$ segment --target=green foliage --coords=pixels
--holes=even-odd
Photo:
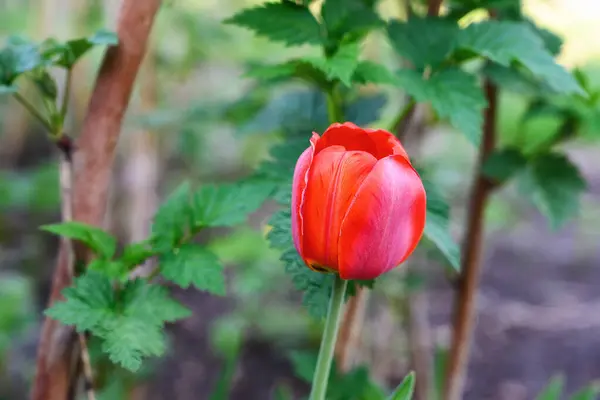
[[[523,170],[526,166],[527,160],[523,154],[519,150],[512,148],[506,148],[496,151],[489,156],[482,167],[482,171],[487,177],[499,182],[504,182],[513,177]]]
[[[32,290],[30,281],[24,277],[10,274],[4,271],[0,280],[0,318],[0,367],[5,359],[5,353],[10,349],[13,344],[15,339],[21,337],[26,331],[34,320],[36,314],[32,302]]]
[[[579,197],[586,188],[586,183],[577,168],[565,155],[557,153],[544,153],[532,159],[529,163],[527,168],[520,177],[520,184],[523,194],[527,196],[549,221],[552,228],[556,229],[560,227],[570,218],[577,214],[579,207]]]
[[[107,259],[112,258],[116,250],[116,239],[111,235],[99,228],[83,223],[75,221],[71,221],[62,223],[42,226],[40,229],[72,239],[77,240],[85,244],[91,249],[100,257]]]
[[[340,46],[334,54],[329,57],[307,58],[306,60],[315,67],[325,73],[326,78],[329,80],[338,80],[346,86],[350,86],[353,75],[358,65],[359,51],[359,47],[357,43],[350,43]]]
[[[326,48],[334,48],[340,43],[356,42],[364,36],[370,30],[382,26],[383,22],[379,17],[373,8],[373,4],[360,0],[326,0],[322,5],[321,13],[327,37],[327,44]]]
[[[370,61],[360,61],[356,67],[352,78],[353,82],[360,84],[366,84],[370,83],[377,84],[384,84],[397,85],[398,81],[397,77],[384,66]]]
[[[487,104],[482,91],[475,77],[461,70],[455,69],[445,69],[426,80],[414,71],[406,70],[399,71],[399,83],[405,90],[419,102],[429,102],[440,117],[447,118],[454,127],[465,134],[472,143],[478,144],[481,136],[481,126],[483,121],[482,112]]]
[[[96,46],[109,46],[118,44],[118,38],[116,34],[112,32],[104,30],[100,30],[93,35],[87,38],[83,38],[75,39],[64,42],[60,42],[54,39],[48,39],[42,45],[42,55],[44,59],[49,61],[51,64],[62,67],[66,69],[71,69],[83,55]]]
[[[270,2],[263,5],[243,10],[224,22],[247,28],[253,31],[259,36],[263,36],[273,41],[281,42],[289,46],[308,44],[320,44],[323,39],[320,25],[307,7],[288,0],[283,0],[279,2]]]
[[[186,234],[191,234],[192,211],[191,200],[192,196],[190,182],[183,182],[170,194],[160,206],[153,219],[152,230],[152,247],[159,252],[166,252],[178,246]]]
[[[150,284],[141,279],[129,281],[120,289],[114,291],[110,279],[98,272],[89,271],[75,280],[74,286],[62,290],[66,301],[57,302],[46,311],[46,315],[69,325],[74,325],[79,332],[89,331],[103,340],[102,348],[112,361],[119,364],[125,368],[134,371],[140,368],[142,357],[161,355],[165,349],[165,342],[162,330],[165,323],[188,317],[190,311],[170,298],[165,288]]]
[[[413,396],[415,388],[415,373],[411,372],[406,376],[398,387],[394,391],[388,400],[411,400]]]
[[[556,375],[558,376],[553,377],[546,387],[536,398],[536,400],[557,400],[560,398],[563,391],[565,380],[564,376],[560,375]]]
[[[220,295],[225,295],[225,281],[223,273],[223,268],[218,259],[212,252],[201,246],[196,245],[189,243],[175,249],[171,252],[162,255],[160,259],[160,264],[161,274],[167,279],[175,283],[181,287],[186,288],[193,284],[197,289]]]

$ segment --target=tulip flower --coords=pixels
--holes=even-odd
[[[405,150],[397,138],[387,131],[363,129],[351,123],[334,123],[320,136],[315,132],[310,140],[310,145],[299,158],[294,171],[291,206],[293,239],[296,249],[308,267],[318,272],[337,272],[342,279],[373,279],[401,264],[415,249],[424,231],[426,211],[426,195],[421,179],[413,167]]]

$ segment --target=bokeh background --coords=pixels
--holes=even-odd
[[[278,61],[313,50],[303,48],[287,49],[254,36],[250,31],[220,24],[223,19],[258,0],[166,0],[157,20],[150,51],[144,63],[126,119],[113,178],[111,204],[106,224],[124,243],[144,238],[157,203],[185,177],[198,182],[232,180],[250,174],[279,138],[265,128],[243,129],[222,117],[227,107],[249,93],[271,98],[290,88],[264,90],[242,76],[246,66],[254,61]],[[543,217],[510,186],[495,194],[486,214],[485,266],[478,301],[478,318],[465,399],[525,400],[533,398],[553,375],[563,373],[570,393],[600,376],[600,145],[584,140],[568,144],[569,157],[580,167],[589,184],[579,216],[558,231],[552,231]],[[279,252],[269,249],[265,236],[268,219],[277,206],[269,203],[251,217],[249,226],[209,231],[200,238],[218,253],[228,267],[229,297],[220,299],[191,290],[176,290],[176,296],[195,311],[192,318],[169,327],[171,346],[166,358],[151,361],[141,373],[135,375],[100,365],[101,399],[209,399],[225,375],[232,376],[231,400],[269,399],[275,386],[283,383],[298,394],[306,393],[306,384],[294,376],[293,367],[300,357],[292,351],[317,349],[321,326],[309,318],[278,260]],[[16,102],[0,96],[0,400],[25,400],[34,371],[36,347],[57,249],[57,239],[39,231],[37,226],[59,220],[57,156],[42,130]],[[370,364],[373,376],[380,381],[398,381],[406,372],[410,342],[406,327],[418,323],[407,318],[403,306],[409,301],[421,317],[419,331],[432,354],[448,345],[452,292],[440,266],[418,256],[411,262],[412,279],[399,270],[386,275],[370,299],[358,351],[357,364]],[[113,28],[120,3],[116,0],[0,0],[0,38],[16,33],[37,40],[89,35],[101,27]],[[564,66],[581,68],[595,87],[600,85],[600,3],[596,0],[523,0],[524,10],[536,23],[557,33],[565,41],[559,59]],[[436,182],[442,185],[452,205],[453,235],[460,240],[475,152],[460,134],[430,117],[424,109],[422,157],[433,169]],[[521,94],[504,92],[501,98],[499,127],[502,141],[540,142],[561,123],[557,118],[543,115],[521,123],[527,99]],[[97,48],[76,66],[69,128],[75,135],[81,124],[102,51]],[[393,67],[399,63],[382,34],[371,34],[364,49],[367,56]],[[388,97],[376,126],[388,126],[404,95],[396,89],[369,88]],[[379,9],[386,18],[402,15],[401,1],[381,0]]]

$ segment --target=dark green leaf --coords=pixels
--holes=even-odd
[[[560,400],[563,391],[564,383],[564,376],[560,375],[556,375],[558,376],[553,377],[546,387],[543,390],[536,398],[536,400]]]
[[[248,182],[243,183],[220,185],[205,185],[195,192],[194,197],[193,209],[194,223],[195,228],[217,226],[231,226],[244,222],[249,214],[257,210],[272,193],[275,188],[273,184],[264,182]]]
[[[104,259],[93,259],[88,265],[88,270],[95,271],[101,273],[107,277],[111,279],[126,279],[129,269],[126,264],[120,261],[115,261]]]
[[[425,237],[431,241],[444,256],[448,263],[452,266],[455,271],[460,271],[460,251],[458,246],[451,236],[449,230],[450,209],[442,194],[439,191],[429,180],[423,178],[423,183],[426,191],[427,199],[427,207],[426,224],[424,233]]]
[[[308,44],[318,44],[322,42],[321,27],[308,8],[288,0],[284,0],[280,2],[265,3],[264,5],[243,10],[224,22],[247,28],[255,32],[257,35],[266,37],[271,40],[282,42],[289,46]]]
[[[414,17],[405,22],[393,21],[388,25],[388,35],[392,45],[398,53],[412,63],[414,67],[420,70],[427,66],[437,66],[447,59],[453,49],[454,40],[458,33],[458,27],[454,22],[436,18],[427,18],[425,19]]]
[[[575,165],[563,154],[553,153],[541,155],[530,161],[528,167],[521,176],[520,182],[523,194],[529,197],[533,203],[550,222],[551,227],[558,229],[570,218],[578,213],[580,196],[586,187],[586,182]]]
[[[483,173],[489,178],[491,178],[499,182],[503,182],[511,178],[524,169],[527,163],[527,160],[519,150],[511,148],[507,148],[498,150],[491,154],[485,162],[482,168]]]
[[[189,231],[191,227],[190,223],[192,218],[191,191],[189,182],[184,182],[171,194],[159,208],[154,218],[152,227],[153,247],[157,252],[166,252],[178,245]]]
[[[52,39],[47,40],[42,46],[43,50],[42,54],[45,59],[56,65],[69,69],[71,69],[81,57],[95,46],[114,45],[118,45],[118,36],[113,32],[104,30],[100,30],[90,37],[71,40],[63,43]]]
[[[462,49],[468,50],[487,58],[503,66],[510,66],[513,62],[517,62],[525,66],[536,76],[544,81],[554,90],[561,93],[574,93],[585,94],[573,77],[561,66],[556,63],[550,53],[545,48],[544,42],[526,23],[505,21],[485,21],[472,24],[461,31],[458,37],[456,47]]]
[[[364,36],[369,30],[383,25],[383,21],[378,16],[373,7],[360,0],[325,0],[321,11],[329,43],[339,43],[345,41],[356,41]]]
[[[5,47],[0,52],[0,85],[10,86],[14,82],[17,77],[23,73],[31,71],[41,65],[42,61],[37,45],[25,39],[13,36],[8,39]]]
[[[223,268],[215,254],[203,247],[193,244],[185,244],[179,248],[175,249],[171,252],[163,255],[160,259],[160,264],[161,274],[167,279],[175,283],[181,287],[186,288],[192,285],[198,289],[218,295],[225,295],[225,280]]]
[[[364,84],[372,83],[377,84],[387,84],[398,85],[398,78],[384,66],[370,61],[362,61],[357,65],[352,78],[353,82]]]
[[[484,75],[491,79],[494,83],[504,89],[517,93],[530,96],[551,95],[554,91],[548,84],[532,75],[531,72],[518,65],[514,65],[507,67],[497,64],[487,64],[482,71]]]
[[[320,70],[324,72],[326,76],[329,80],[333,80],[337,79],[347,86],[351,86],[351,79],[358,65],[359,47],[357,43],[350,43],[340,46],[339,49],[330,57],[326,58],[322,57],[316,58],[305,58],[305,60]]]
[[[270,65],[262,65],[254,67],[247,72],[246,76],[269,82],[276,82],[290,79],[291,78],[297,78],[313,84],[320,88],[325,89],[329,87],[328,77],[326,75],[326,70],[320,66],[314,65],[314,63],[307,60],[292,60],[282,64]]]
[[[129,318],[134,318],[139,319],[149,324],[160,326],[165,322],[172,322],[189,317],[191,314],[190,310],[171,298],[166,287],[158,285],[149,284],[145,279],[138,278],[127,282],[121,294],[121,300],[124,304],[123,315]]]
[[[46,98],[50,100],[55,101],[58,93],[57,85],[54,79],[46,70],[43,70],[33,78],[35,84],[42,95]]]
[[[419,102],[429,102],[440,117],[449,119],[450,123],[458,130],[462,132],[472,143],[477,145],[480,140],[483,119],[482,112],[486,105],[486,100],[480,87],[475,77],[461,70],[455,69],[446,69],[426,80],[419,74],[413,71],[407,70],[400,71],[398,75],[400,85]]]
[[[51,318],[59,321],[67,325],[74,325],[79,332],[90,330],[93,331],[103,324],[103,321],[110,317],[115,305],[113,290],[110,280],[103,274],[93,271],[90,271],[75,279],[73,286],[64,289],[61,293],[65,296],[65,301],[55,302],[50,308],[45,311],[45,315]]]
[[[532,20],[525,19],[526,24],[535,32],[540,36],[544,43],[546,50],[554,56],[556,56],[560,53],[563,42],[559,36],[548,30],[540,27],[535,24]]]
[[[144,241],[130,244],[125,247],[119,261],[120,261],[124,264],[130,268],[137,266],[145,262],[149,258],[155,255],[155,251],[151,247],[151,240],[146,240]]]
[[[45,225],[39,229],[72,239],[77,240],[85,244],[98,255],[107,259],[112,258],[116,250],[116,239],[111,235],[101,229],[91,225],[75,221],[71,221],[57,224]]]
[[[412,400],[414,392],[415,386],[415,373],[411,372],[406,376],[400,384],[391,395],[388,400]]]

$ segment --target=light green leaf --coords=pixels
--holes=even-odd
[[[391,395],[388,400],[411,400],[413,396],[415,388],[415,374],[412,370],[403,380],[400,384]]]
[[[123,253],[119,261],[121,262],[130,268],[137,266],[145,262],[149,258],[155,255],[155,251],[151,247],[151,240],[146,240],[136,243],[132,243],[128,245],[124,248]]]
[[[101,229],[97,227],[76,221],[72,221],[63,223],[40,226],[40,229],[49,232],[72,239],[77,240],[85,244],[98,255],[107,259],[112,258],[116,250],[117,241],[114,237]]]
[[[503,182],[511,178],[521,171],[526,167],[527,160],[519,150],[511,148],[504,148],[506,149],[497,150],[488,157],[482,168],[482,172],[489,178],[491,178],[499,182]]]
[[[31,71],[41,65],[42,61],[37,45],[23,38],[16,36],[12,36],[8,38],[5,48],[0,50],[0,85],[7,86],[11,86],[17,77],[23,73]]]
[[[398,78],[384,66],[370,61],[362,61],[357,65],[352,78],[353,82],[364,84],[372,83],[377,84],[387,84],[398,85]]]
[[[594,382],[581,389],[570,397],[570,400],[596,400],[598,395],[600,392],[600,383]]]
[[[544,42],[526,23],[507,21],[485,21],[472,24],[461,31],[456,42],[457,48],[471,51],[489,59],[503,66],[509,66],[514,62],[518,62],[525,66],[536,76],[541,79],[557,92],[562,93],[574,93],[585,94],[571,74],[555,62],[551,53],[546,50]]]
[[[578,169],[565,155],[557,153],[548,153],[531,160],[526,170],[520,177],[520,185],[523,192],[549,221],[550,225],[553,229],[558,229],[570,218],[576,215],[579,210],[579,197],[586,188],[586,183]]]
[[[388,36],[394,49],[403,57],[412,63],[415,68],[421,70],[428,66],[437,66],[447,59],[453,49],[454,41],[459,32],[458,27],[455,22],[450,21],[437,18],[423,18],[413,17],[406,22],[392,21],[388,26]]]
[[[205,248],[194,244],[186,244],[161,257],[160,262],[161,274],[167,279],[184,288],[193,285],[200,290],[204,290],[217,295],[225,295],[225,280],[223,268],[218,259],[214,254]]]
[[[166,287],[158,285],[149,284],[145,279],[138,278],[127,282],[121,295],[122,301],[125,305],[123,315],[129,318],[134,318],[142,320],[150,324],[161,326],[165,322],[172,322],[192,316],[190,310],[171,298]]]
[[[563,391],[564,383],[565,380],[563,375],[558,375],[553,377],[546,387],[544,389],[536,398],[536,400],[559,400]]]
[[[36,86],[42,95],[46,98],[50,100],[55,101],[58,93],[58,89],[56,83],[54,79],[46,70],[42,70],[39,74],[37,74],[33,77],[33,81]]]
[[[221,226],[232,226],[244,222],[249,214],[257,210],[263,203],[273,192],[274,186],[272,183],[260,182],[250,182],[220,185],[204,185],[194,193],[193,206],[194,226],[198,228],[202,227]]]
[[[441,118],[447,118],[453,126],[464,134],[476,146],[480,140],[483,119],[482,112],[487,103],[482,91],[475,77],[461,70],[455,69],[445,69],[426,80],[418,73],[408,70],[402,70],[398,72],[399,84],[419,102],[429,102],[433,108]]]
[[[127,265],[120,261],[115,261],[104,259],[94,259],[87,266],[88,270],[95,271],[101,273],[107,277],[111,279],[126,279],[129,271]]]
[[[105,30],[101,30],[89,37],[70,40],[66,42],[60,42],[53,39],[49,39],[42,44],[42,56],[47,60],[56,65],[67,69],[71,69],[75,65],[79,59],[95,46],[109,46],[118,44],[118,36],[113,32]]]
[[[318,57],[320,58],[305,58],[304,60],[308,62],[325,73],[329,80],[339,79],[344,85],[349,86],[351,85],[351,79],[358,65],[359,49],[359,45],[356,43],[350,43],[340,46],[335,54],[328,58]]]
[[[460,271],[460,251],[458,246],[450,234],[449,229],[450,209],[442,194],[439,191],[429,180],[423,178],[423,183],[426,191],[427,199],[427,207],[426,222],[424,234],[426,238],[432,242],[442,254],[455,271]]]
[[[326,0],[323,4],[321,12],[327,34],[327,37],[330,43],[339,43],[343,41],[356,41],[365,35],[369,30],[383,25],[383,22],[373,8],[361,0]]]
[[[158,252],[166,252],[177,246],[184,237],[190,231],[190,224],[192,216],[191,195],[191,191],[189,182],[183,182],[167,198],[159,208],[153,220],[152,228],[153,248]]]
[[[55,302],[52,306],[45,311],[45,315],[51,318],[59,321],[67,325],[74,325],[79,332],[90,330],[94,331],[113,313],[115,302],[112,285],[109,279],[103,274],[93,271],[90,271],[75,279],[73,286],[63,289],[62,294],[66,297],[64,301]]]
[[[243,10],[224,22],[247,28],[255,32],[259,36],[263,36],[273,41],[282,42],[289,46],[308,44],[320,44],[322,40],[321,27],[308,8],[288,0],[284,0],[280,2],[270,2],[260,6]]]

